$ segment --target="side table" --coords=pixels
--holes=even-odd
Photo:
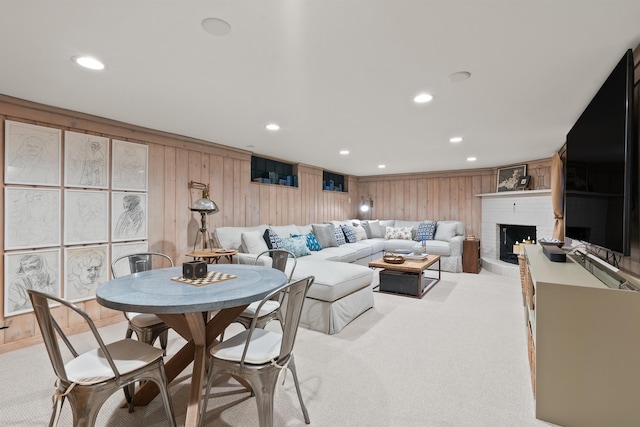
[[[471,273],[478,274],[481,269],[480,242],[481,241],[476,239],[470,240],[465,239],[463,242],[463,255],[462,260],[463,272],[467,273]]]
[[[233,264],[232,263],[233,256],[239,252],[237,250],[220,248],[212,248],[208,249],[192,251],[186,254],[186,256],[192,257],[197,260],[198,259],[204,260],[209,264],[217,263],[221,257],[225,257],[229,262],[229,264]]]

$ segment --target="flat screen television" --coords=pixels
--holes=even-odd
[[[637,184],[637,142],[634,131],[633,82],[634,63],[632,50],[628,50],[603,84],[567,135],[566,144],[565,189],[565,233],[567,237],[610,251],[616,252],[626,256],[630,255],[630,230],[631,216],[635,214],[635,199]]]

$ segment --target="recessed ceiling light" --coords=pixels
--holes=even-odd
[[[470,162],[476,161],[477,160],[476,157],[468,157],[466,160]]]
[[[452,143],[457,143],[462,142],[463,138],[461,137],[453,137],[448,140]]]
[[[379,168],[381,169],[386,168],[386,165],[382,164],[379,164],[378,167]]]
[[[423,93],[416,95],[414,98],[414,102],[419,104],[424,103],[430,102],[433,98],[433,96],[427,93]]]
[[[271,131],[276,131],[280,129],[280,127],[279,125],[274,123],[270,123],[265,126],[266,128],[267,129]]]
[[[342,155],[348,155],[350,153],[349,150],[341,150],[339,153]]]
[[[448,77],[450,81],[454,83],[461,82],[465,81],[469,79],[471,75],[471,73],[467,71],[461,71],[450,74]]]
[[[100,61],[92,57],[86,56],[80,56],[78,57],[72,57],[72,61],[83,67],[94,70],[101,70],[105,68],[105,65]]]
[[[218,18],[205,18],[201,23],[202,28],[207,32],[213,35],[219,36],[223,36],[229,34],[231,30],[230,24],[223,20]]]

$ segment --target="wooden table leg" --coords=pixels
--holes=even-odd
[[[207,323],[205,319],[206,313],[187,313],[183,315],[157,315],[166,323],[175,330],[188,341],[180,350],[165,363],[165,370],[169,382],[173,381],[193,360],[194,364],[186,417],[185,426],[198,426],[200,411],[200,397],[209,349],[216,344],[216,339],[238,316],[247,306],[244,305],[221,310]],[[153,381],[147,381],[136,393],[134,397],[134,403],[137,407],[146,405],[160,392]]]

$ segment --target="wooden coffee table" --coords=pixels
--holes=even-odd
[[[379,291],[382,292],[398,294],[420,298],[441,279],[441,263],[439,255],[430,255],[423,260],[413,260],[407,259],[403,264],[393,264],[384,262],[382,258],[369,263],[369,268],[383,268],[380,272],[380,280]],[[438,264],[438,273],[437,278],[433,277],[425,277],[424,271],[437,262]]]

